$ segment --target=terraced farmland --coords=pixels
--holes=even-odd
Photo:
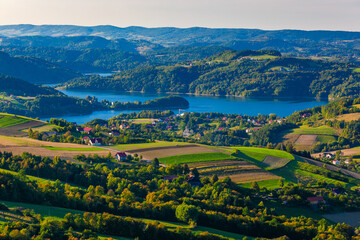
[[[198,162],[189,164],[189,167],[192,168],[196,167],[198,170],[201,176],[206,176],[210,177],[216,174],[221,179],[225,177],[230,177],[234,182],[238,184],[273,179],[279,179],[280,177],[268,172],[253,164],[249,163],[245,161],[237,160],[219,160],[221,161]]]

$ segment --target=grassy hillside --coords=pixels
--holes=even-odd
[[[0,128],[3,128],[17,125],[31,121],[29,118],[26,118],[19,116],[3,114],[0,113]]]

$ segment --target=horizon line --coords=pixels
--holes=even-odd
[[[315,32],[319,31],[328,32],[354,32],[352,33],[360,32],[360,30],[350,30],[316,29],[302,29],[290,28],[268,29],[255,28],[237,27],[210,27],[198,26],[184,27],[168,26],[144,27],[146,26],[130,25],[125,27],[108,24],[93,25],[89,25],[67,24],[38,24],[24,23],[21,23],[17,24],[0,24],[0,27],[9,26],[34,26],[38,27],[43,26],[72,26],[88,28],[97,27],[113,27],[122,29],[129,28],[138,28],[153,29],[164,28],[187,29],[197,28],[204,29],[212,29],[217,30],[215,29],[237,30],[242,30],[240,29],[248,30],[271,31],[298,31]]]

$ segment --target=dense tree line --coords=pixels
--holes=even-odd
[[[178,64],[170,66],[147,66],[125,71],[109,77],[103,78],[96,76],[85,77],[74,79],[65,84],[67,88],[90,89],[115,89],[122,91],[167,92],[175,92],[201,94],[247,96],[266,96],[319,97],[323,98],[347,96],[358,96],[357,85],[360,75],[352,70],[358,66],[352,63],[334,62],[329,62],[317,60],[281,57],[279,52],[267,50],[269,51],[225,51],[208,58],[182,65]],[[268,56],[261,59],[261,55]]]
[[[292,239],[308,239],[315,238],[324,239],[331,234],[338,236],[342,239],[347,239],[355,234],[353,229],[345,225],[339,225],[335,228],[325,222],[303,217],[289,218],[282,216],[277,216],[274,210],[268,208],[255,197],[248,192],[242,190],[228,178],[219,181],[216,177],[209,178],[205,177],[201,179],[204,186],[195,188],[186,182],[186,166],[177,165],[164,168],[156,166],[119,166],[115,168],[109,168],[106,164],[82,165],[77,165],[63,161],[58,158],[50,159],[28,154],[21,156],[13,156],[8,153],[1,153],[1,168],[19,171],[18,176],[4,173],[0,174],[0,199],[11,201],[25,201],[29,203],[45,204],[94,212],[106,212],[116,215],[137,217],[173,221],[189,221],[199,225],[252,236],[257,236],[274,238],[286,235]],[[66,219],[68,225],[80,230],[89,229],[96,232],[124,236],[133,236],[130,230],[143,225],[143,223],[105,214],[86,213],[82,216],[74,216],[68,215]],[[308,196],[313,194],[300,187],[294,189],[289,186],[277,194],[281,196],[290,195]],[[25,174],[53,179],[58,178],[65,182],[79,185],[77,187],[64,184],[58,179],[55,183],[30,181]],[[163,176],[177,174],[178,178],[171,182],[163,181]],[[114,229],[111,223],[118,221],[119,227]],[[170,233],[161,233],[161,226],[160,229],[154,228],[158,234],[172,234]],[[132,228],[128,224],[135,224]],[[135,233],[141,235],[143,231]],[[105,221],[99,225],[99,221]]]

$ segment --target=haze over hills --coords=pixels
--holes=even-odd
[[[0,46],[35,46],[62,47],[70,49],[99,48],[109,48],[119,50],[144,52],[154,50],[159,50],[164,47],[179,46],[205,46],[216,45],[236,50],[251,49],[255,50],[264,49],[274,49],[293,56],[310,56],[345,57],[358,59],[360,55],[360,32],[332,31],[275,30],[243,29],[218,29],[194,27],[192,28],[183,28],[165,27],[157,28],[129,27],[123,28],[112,26],[96,26],[90,27],[66,25],[5,25],[0,27]]]
[[[284,40],[305,39],[316,41],[326,41],[353,40],[360,39],[360,32],[334,31],[324,31],[320,30],[316,31],[290,30],[265,30],[255,29],[207,28],[200,27],[184,28],[167,27],[151,28],[140,27],[134,26],[122,28],[110,25],[100,26],[89,26],[61,25],[4,25],[0,27],[0,35],[7,37],[34,36],[50,36],[54,37],[67,36],[97,36],[109,39],[113,39],[122,38],[134,40],[144,40],[166,44],[174,44],[196,42],[223,42],[235,40],[255,39],[266,38],[279,38]]]

